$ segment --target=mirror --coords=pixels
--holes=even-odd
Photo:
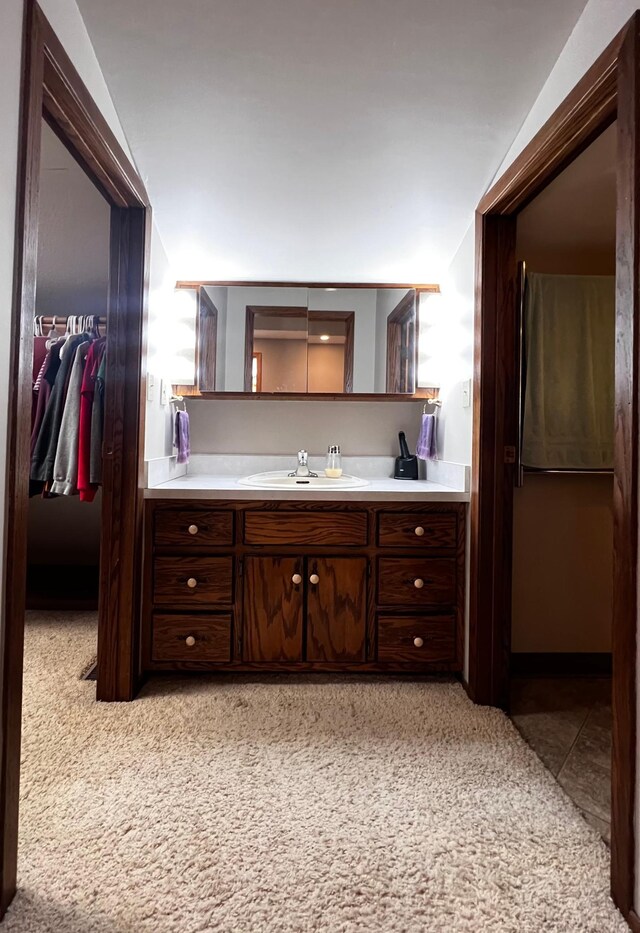
[[[421,288],[397,287],[329,287],[234,285],[203,284],[196,288],[177,287],[184,305],[184,292],[189,291],[194,310],[193,379],[176,384],[176,393],[185,395],[234,394],[284,395],[319,394],[333,397],[376,394],[427,397],[433,387],[420,384],[420,319],[424,302],[438,290],[436,286]]]

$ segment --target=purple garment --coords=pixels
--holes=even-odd
[[[425,460],[429,459],[433,460],[437,459],[436,436],[437,432],[436,417],[434,414],[422,414],[422,420],[420,434],[417,444],[416,451],[418,458]]]
[[[189,414],[185,411],[177,411],[175,418],[175,432],[174,445],[177,449],[177,463],[183,464],[189,462],[190,450]]]
[[[46,409],[55,381],[60,364],[60,350],[63,342],[58,342],[52,346],[46,357],[42,377],[37,395],[37,401],[32,420],[31,457],[33,455]]]

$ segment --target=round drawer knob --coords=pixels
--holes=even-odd
[[[311,584],[315,584],[314,585],[319,583],[319,576],[315,573],[310,575],[309,579]]]
[[[424,642],[422,638],[420,637],[416,637],[413,639],[413,643],[415,647],[420,648],[423,646]]]
[[[192,578],[188,578],[187,582],[187,586],[192,589],[196,587],[198,582],[196,578],[190,577]]]
[[[416,578],[414,581],[414,587],[418,589],[420,589],[424,587],[424,581],[420,578]]]
[[[190,635],[186,637],[185,642],[188,647],[193,647],[195,644],[195,637],[191,635]]]
[[[188,530],[189,534],[194,535],[198,533],[199,529],[197,525],[196,524],[193,524],[189,525]]]
[[[299,573],[295,573],[292,577],[292,581],[295,585],[299,585],[302,581],[302,577]]]
[[[425,532],[425,531],[424,527],[418,525],[415,529],[415,535],[419,537],[423,536]]]

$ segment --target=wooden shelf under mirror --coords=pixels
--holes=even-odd
[[[420,383],[420,323],[424,300],[440,291],[438,285],[329,284],[192,281],[178,282],[176,288],[192,293],[193,360],[189,365],[194,376],[174,385],[175,393],[189,398],[223,399],[257,399],[378,400],[403,401],[438,397],[438,388]]]

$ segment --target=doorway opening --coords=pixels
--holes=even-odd
[[[613,492],[612,737],[611,820],[611,888],[614,901],[630,922],[640,929],[640,918],[635,913],[636,654],[638,591],[638,517],[640,386],[640,194],[637,167],[640,162],[640,112],[638,108],[637,76],[640,70],[640,15],[636,12],[546,123],[479,203],[476,216],[476,345],[474,391],[474,445],[472,475],[468,693],[476,702],[508,707],[510,684],[514,498],[516,486],[519,412],[517,314],[519,291],[516,244],[518,214],[597,138],[616,121],[616,291]]]
[[[99,376],[105,348],[108,305],[110,238],[110,209],[107,201],[43,119],[39,184],[40,192],[32,372],[33,392],[30,447],[26,609],[34,611],[41,622],[47,618],[42,613],[74,610],[88,613],[87,624],[94,625],[91,614],[98,611],[101,524],[104,373]],[[95,671],[96,649],[84,666]],[[57,624],[63,624],[64,616],[57,616]]]
[[[615,122],[516,216],[516,253],[520,281],[518,339],[519,429],[513,509],[513,540],[509,711],[517,727],[561,785],[607,842],[610,836],[611,744],[611,651],[613,599],[613,479],[617,126]]]

